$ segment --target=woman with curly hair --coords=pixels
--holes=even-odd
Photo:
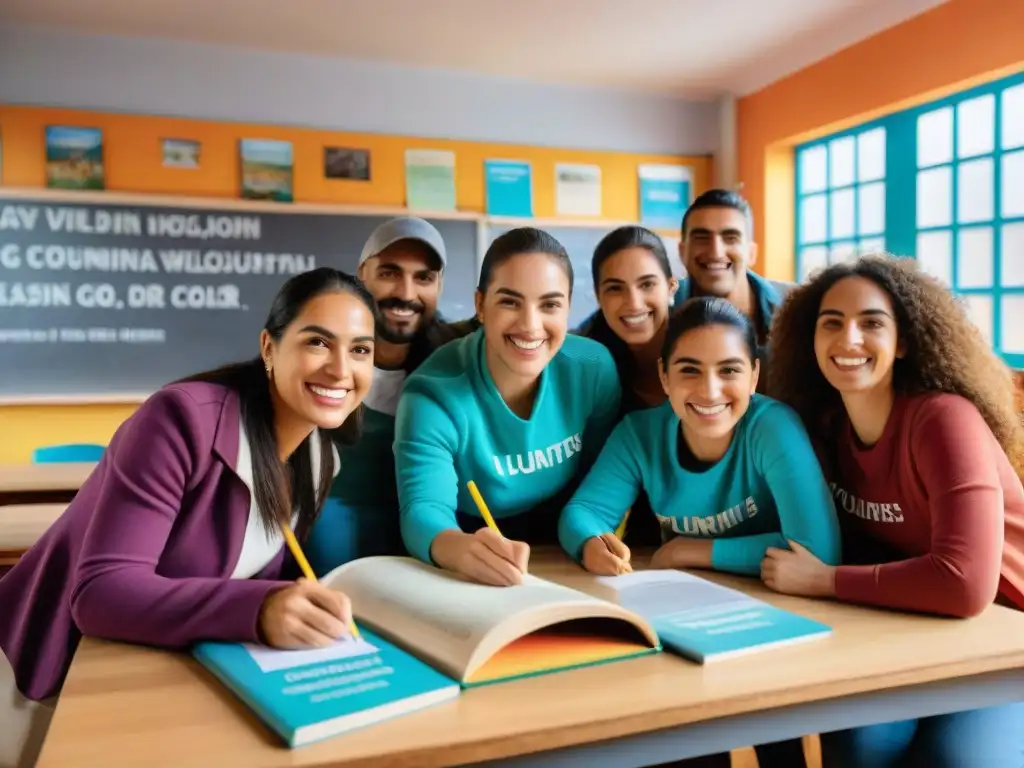
[[[917,270],[914,260],[874,256],[832,266],[789,295],[773,324],[769,394],[796,409],[818,447],[834,496],[844,536],[844,564],[833,568],[805,550],[770,549],[761,567],[765,584],[780,592],[956,617],[974,616],[994,601],[1024,609],[1024,426],[1015,407],[1012,375],[991,350],[955,298],[941,283]],[[1000,707],[879,725],[821,736],[826,765],[882,768],[899,765],[1018,765],[1024,752],[1024,702]]]

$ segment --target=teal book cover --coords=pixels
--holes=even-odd
[[[327,648],[293,651],[282,651],[254,644],[207,642],[197,644],[193,650],[194,657],[250,708],[291,747],[298,747],[456,698],[461,690],[459,684],[376,634],[360,627],[361,640],[344,639]]]
[[[822,638],[831,634],[831,628],[824,624],[756,600],[739,600],[734,603],[712,605],[660,616],[652,621],[664,647],[700,663],[722,659],[775,647]]]
[[[607,592],[607,597],[646,618],[654,627],[664,648],[702,664],[707,662],[829,636],[833,630],[827,625],[777,607],[739,591],[679,570],[662,569],[641,571],[614,577],[601,577],[596,580]]]

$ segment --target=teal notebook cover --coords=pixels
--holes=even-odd
[[[640,571],[630,575],[601,579],[616,590],[616,602],[648,619],[657,632],[664,648],[701,663],[829,636],[833,630],[827,625],[779,608],[734,589],[679,571]]]
[[[344,640],[329,648],[304,651],[281,651],[249,644],[210,642],[198,643],[192,654],[291,747],[297,747],[456,698],[461,691],[458,684],[376,634],[361,627],[362,640]]]

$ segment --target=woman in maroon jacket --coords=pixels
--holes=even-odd
[[[995,601],[1024,610],[1024,429],[1015,407],[1012,375],[985,342],[953,295],[940,283],[918,271],[914,260],[869,257],[830,267],[790,295],[773,325],[769,394],[797,409],[818,446],[840,515],[844,541],[844,565],[830,568],[805,550],[770,550],[761,567],[765,583],[782,592],[955,617],[972,617]],[[822,735],[826,765],[880,768],[888,766],[1021,765],[1024,758],[1024,692],[1018,704],[874,726]]]
[[[322,647],[347,632],[352,612],[346,597],[315,583],[282,581],[283,527],[294,527],[301,539],[315,520],[338,464],[328,430],[341,430],[351,441],[358,430],[357,410],[373,379],[374,300],[356,278],[327,267],[291,277],[275,298],[259,340],[260,354],[247,361],[168,385],[153,395],[117,430],[98,465],[63,515],[0,582],[0,768],[33,765],[76,646],[82,634],[180,650],[199,640],[262,642],[280,648]]]

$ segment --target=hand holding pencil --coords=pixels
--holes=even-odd
[[[464,536],[464,547],[456,562],[456,570],[474,581],[497,586],[509,586],[521,583],[523,575],[527,572],[530,550],[526,543],[505,538],[500,531],[475,483],[469,480],[467,488],[486,525],[474,533]]]
[[[272,593],[265,599],[259,613],[259,628],[261,637],[267,645],[284,649],[296,649],[328,646],[347,633],[358,639],[360,636],[353,619],[351,605],[348,596],[319,584],[290,527],[282,524],[281,529],[287,544],[304,575],[294,583]]]

